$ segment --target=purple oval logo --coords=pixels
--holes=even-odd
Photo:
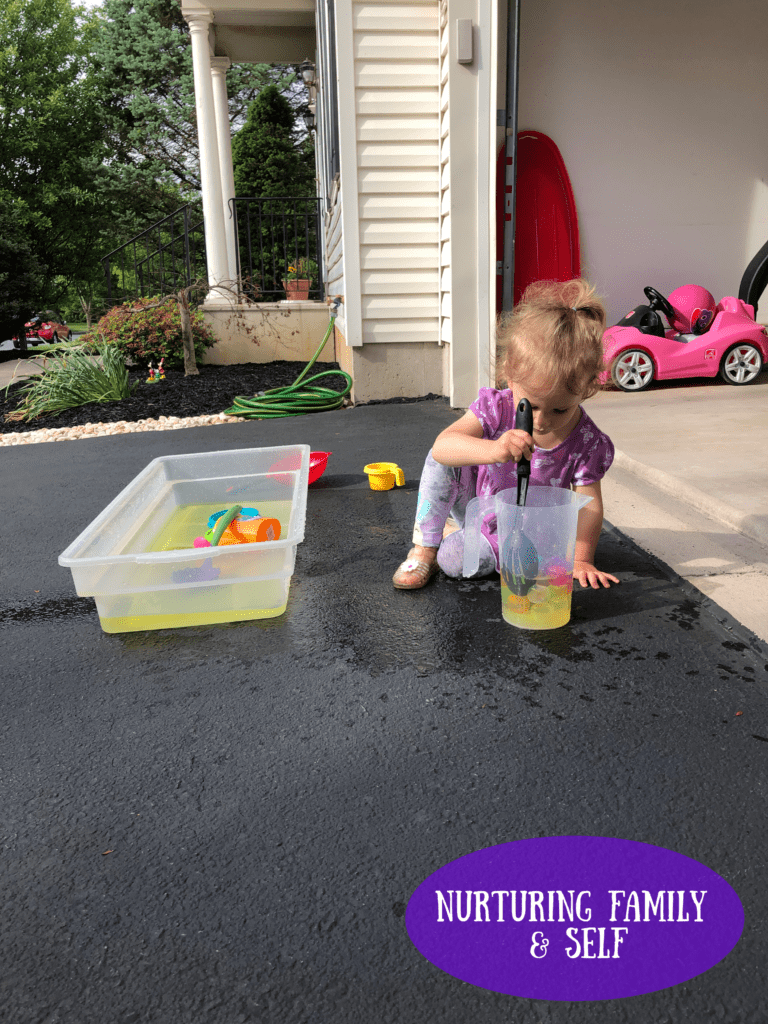
[[[608,1000],[653,992],[679,984],[713,967],[733,949],[743,930],[745,912],[733,887],[711,869],[688,857],[657,846],[617,838],[562,836],[514,841],[470,853],[438,869],[415,890],[407,906],[406,925],[411,940],[424,957],[445,972],[478,987],[525,998],[558,1001]]]

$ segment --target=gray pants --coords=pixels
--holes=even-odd
[[[477,466],[449,467],[436,462],[430,451],[426,459],[420,480],[418,503],[412,540],[414,544],[431,547],[438,547],[437,563],[446,575],[457,578],[463,576],[464,526],[467,505],[476,495]],[[485,536],[481,534],[479,567],[476,576],[487,576],[497,571],[496,558],[490,543]],[[443,540],[442,533],[449,514],[461,528]]]

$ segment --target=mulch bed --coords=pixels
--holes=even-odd
[[[129,372],[131,384],[138,381],[138,386],[131,397],[115,402],[91,403],[26,422],[6,421],[5,415],[15,409],[21,397],[18,393],[26,381],[13,384],[5,396],[5,389],[0,390],[0,433],[6,433],[51,428],[67,428],[93,423],[133,422],[165,416],[188,417],[221,413],[231,406],[235,397],[292,384],[307,364],[299,361],[277,361],[263,364],[201,365],[197,376],[185,376],[183,370],[166,370],[166,379],[157,383],[147,384],[147,370]],[[316,383],[321,386],[343,392],[345,381],[341,376],[330,376]],[[311,368],[308,376],[330,369],[338,369],[338,363],[318,363]]]
[[[291,385],[306,366],[306,362],[281,360],[262,364],[200,365],[199,375],[186,377],[183,370],[166,370],[166,379],[157,383],[147,384],[147,370],[129,372],[131,383],[138,381],[138,386],[131,397],[117,402],[91,403],[52,415],[42,416],[30,422],[7,421],[4,416],[14,410],[20,401],[19,390],[27,381],[14,382],[6,396],[4,388],[0,390],[0,433],[23,432],[48,428],[66,428],[98,423],[130,422],[167,416],[188,417],[221,413],[231,406],[235,396],[251,396],[260,391]],[[333,375],[316,382],[320,386],[342,392],[345,386],[345,378]],[[308,373],[308,377],[327,370],[340,368],[337,362],[317,362]],[[404,402],[434,399],[442,396],[431,394],[418,399],[396,399],[382,400],[389,402]]]

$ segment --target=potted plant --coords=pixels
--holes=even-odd
[[[286,298],[290,301],[307,300],[312,282],[317,271],[317,265],[313,259],[301,257],[296,260],[294,264],[289,266],[286,277],[282,282],[286,292]]]

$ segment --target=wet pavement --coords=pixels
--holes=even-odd
[[[195,1024],[556,1022],[764,1021],[767,1017],[768,893],[764,884],[768,747],[768,647],[660,563],[608,526],[601,537],[597,563],[623,581],[609,590],[575,592],[571,624],[549,633],[522,633],[501,621],[498,580],[453,581],[441,576],[421,592],[395,592],[390,577],[408,548],[421,462],[433,438],[456,416],[443,401],[365,407],[307,418],[9,448],[0,452],[3,487],[2,709],[0,713],[0,767],[3,789],[0,1020],[54,1024]],[[411,946],[403,920],[408,897],[427,875],[457,856],[494,844],[538,835],[610,835],[663,846],[705,863],[735,887],[745,907],[745,933],[729,957],[706,973],[663,992],[610,1002],[566,1003],[525,1000],[472,987],[439,971]],[[161,455],[292,443],[334,452],[324,477],[308,491],[306,539],[299,547],[287,612],[279,619],[214,627],[115,635],[102,634],[92,599],[76,597],[70,573],[57,565],[58,554],[152,458]],[[403,466],[407,486],[387,492],[370,492],[362,466],[383,459]]]

